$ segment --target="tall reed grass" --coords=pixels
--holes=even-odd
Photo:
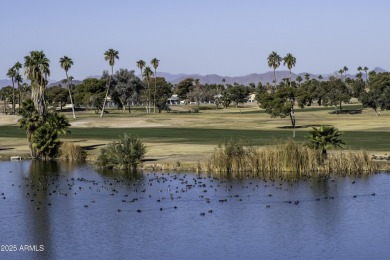
[[[311,148],[308,146],[295,143],[292,139],[274,146],[264,147],[254,147],[247,145],[242,141],[237,139],[230,139],[219,145],[215,148],[213,153],[210,157],[204,164],[204,168],[209,172],[222,177],[241,177],[245,175],[255,177],[274,176],[280,176],[288,174],[293,175],[304,175],[309,176],[318,175],[339,174],[343,175],[350,174],[369,174],[379,170],[379,164],[371,160],[367,152],[363,151],[358,152],[346,151],[335,151],[324,155],[320,150]]]
[[[75,161],[80,162],[85,161],[86,157],[86,153],[84,149],[82,147],[71,142],[65,142],[61,144],[59,151],[59,159],[64,160],[71,161]]]

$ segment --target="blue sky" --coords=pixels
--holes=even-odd
[[[390,36],[389,32],[390,18],[390,1],[382,0],[363,1],[359,0],[330,0],[324,1],[302,0],[236,0],[151,0],[147,1],[119,0],[69,0],[65,1],[47,0],[1,0],[0,5],[0,79],[5,77],[7,70],[17,61],[23,62],[26,55],[33,50],[43,50],[51,61],[51,79],[64,79],[64,72],[59,68],[58,59],[66,54],[73,59],[74,64],[69,73],[79,80],[91,75],[96,75],[109,68],[103,54],[109,47],[118,50],[120,58],[115,64],[115,68],[125,68],[137,70],[136,61],[142,59],[148,63],[154,56],[160,60],[159,71],[174,73],[218,74],[225,76],[236,76],[269,71],[266,59],[270,52],[277,51],[282,57],[290,51],[298,60],[293,72],[332,73],[346,65],[351,73],[355,73],[357,66],[367,66],[372,70],[376,65],[390,71]]]

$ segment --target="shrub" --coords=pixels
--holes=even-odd
[[[121,136],[119,141],[108,144],[108,146],[102,149],[97,164],[102,168],[111,168],[119,169],[134,170],[141,164],[143,159],[146,152],[146,148],[140,139],[125,134]]]
[[[61,144],[59,152],[60,156],[59,158],[63,160],[72,161],[76,161],[80,162],[85,160],[86,156],[86,153],[84,149],[80,146],[70,142],[65,142]]]

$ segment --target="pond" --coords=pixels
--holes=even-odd
[[[16,162],[0,162],[0,259],[370,259],[388,259],[390,252],[390,175],[382,173],[365,177],[333,177],[329,179],[305,179],[281,182],[258,179],[245,179],[241,180],[221,179],[189,173],[158,173],[146,172],[142,174],[125,175],[112,172],[98,172],[88,165],[76,165],[54,162],[20,161]]]

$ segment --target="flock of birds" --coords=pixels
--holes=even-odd
[[[267,209],[271,208],[272,203],[278,202],[271,199],[273,190],[283,190],[287,191],[300,183],[299,181],[252,179],[239,180],[221,179],[215,177],[181,173],[148,173],[141,176],[130,178],[123,175],[119,177],[102,177],[95,179],[89,179],[82,177],[72,177],[68,175],[55,174],[47,175],[32,175],[25,177],[19,184],[9,183],[14,187],[20,189],[25,198],[35,205],[35,210],[39,211],[44,207],[51,207],[54,200],[47,198],[61,196],[62,198],[75,197],[80,197],[81,204],[84,208],[88,208],[97,203],[102,195],[107,199],[113,199],[112,203],[119,206],[115,212],[131,211],[140,213],[151,208],[142,208],[145,204],[136,204],[140,201],[147,199],[152,201],[148,205],[155,210],[163,211],[168,209],[177,210],[180,204],[176,202],[181,200],[185,202],[196,201],[209,205],[222,204],[228,203],[233,200],[240,203],[255,197],[257,202]],[[280,202],[297,205],[306,200],[291,199]],[[309,199],[314,201],[327,200],[333,200],[334,196],[323,196]],[[205,216],[214,212],[211,206],[206,210],[197,213],[201,216]],[[334,182],[334,180],[321,179],[315,180],[306,178],[301,181]],[[0,200],[7,201],[7,193],[0,191]],[[376,196],[375,192],[367,195]],[[359,195],[352,195],[353,199]],[[86,198],[83,194],[89,194]]]

